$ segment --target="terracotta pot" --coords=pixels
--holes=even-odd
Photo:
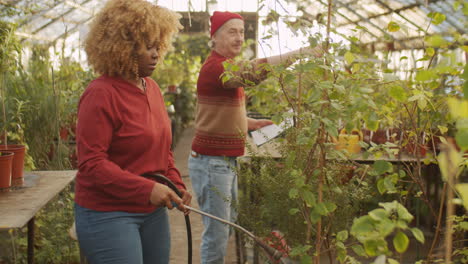
[[[175,85],[168,85],[168,92],[171,93],[177,93],[177,86]]]
[[[68,140],[69,135],[69,131],[66,127],[62,127],[60,130],[60,138],[63,142],[64,141]]]
[[[388,140],[388,134],[387,130],[379,129],[378,130],[372,133],[370,140],[375,143],[378,144],[383,144],[387,142]]]
[[[24,182],[24,167],[25,151],[25,147],[26,146],[22,145],[10,144],[12,145],[0,145],[0,150],[5,150],[9,152],[13,152],[14,154],[12,168],[12,180],[11,184],[13,187],[18,186],[22,186]]]
[[[409,142],[405,147],[405,149],[408,154],[415,155],[422,157],[426,156],[427,150],[427,146],[423,145],[421,145],[417,146],[414,142]]]
[[[428,150],[431,151],[436,154],[440,152],[441,146],[442,143],[440,137],[442,136],[440,135],[433,135],[431,136],[430,136],[428,141],[426,144]]]
[[[374,133],[370,130],[366,129],[361,129],[361,131],[363,135],[362,141],[369,144],[371,141],[371,137],[373,134]]]
[[[0,152],[0,192],[5,192],[9,191],[11,186],[12,172],[12,164],[14,156],[14,152],[8,152],[4,151],[6,152]]]

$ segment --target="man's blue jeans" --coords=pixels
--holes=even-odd
[[[189,158],[188,167],[193,189],[196,195],[197,201],[201,210],[208,213],[232,222],[235,221],[236,215],[233,205],[237,199],[237,176],[235,172],[236,164],[236,157],[209,156],[200,154],[193,152]],[[204,231],[202,235],[201,250],[201,264],[223,264],[230,232],[229,226],[213,219],[203,216]]]
[[[130,264],[168,264],[170,255],[170,233],[167,208],[160,208],[151,213],[146,214],[142,213],[131,213],[115,211],[113,212],[100,212],[88,209],[75,204],[75,213],[76,229],[79,243],[82,250],[90,264]]]

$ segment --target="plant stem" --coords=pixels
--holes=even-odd
[[[433,241],[432,242],[431,247],[428,253],[427,262],[428,264],[431,263],[432,253],[434,249],[438,239],[438,237],[440,233],[441,227],[441,223],[443,212],[447,187],[447,183],[444,183],[441,198],[439,210],[439,214],[437,220],[437,224]]]
[[[298,117],[300,116],[301,108],[302,99],[301,101],[302,95],[301,97],[302,91],[302,71],[299,71],[298,78],[298,83],[297,98],[297,117]],[[298,118],[297,122],[298,125],[296,126],[299,128],[301,128],[301,125]],[[301,60],[302,62],[302,59]]]
[[[423,196],[423,201],[426,203],[430,210],[433,217],[436,218],[437,216],[434,210],[426,192],[423,183],[414,175],[412,167],[411,167],[407,164],[403,164],[406,166],[408,173],[408,174],[413,181],[415,183],[418,185],[421,192]]]
[[[325,176],[326,170],[325,172],[326,154],[324,144],[327,138],[327,134],[324,123],[320,121],[320,127],[318,140],[320,149],[319,162],[319,166],[321,170],[318,181],[318,203],[322,203],[323,197],[323,183]],[[321,229],[322,228],[321,217],[317,224],[316,247],[316,254],[315,263],[318,264],[320,263],[320,259],[321,243],[322,238]],[[330,29],[331,22],[332,0],[328,0],[327,29],[327,33],[326,48],[325,52],[328,52],[329,45]],[[323,92],[323,98],[328,99],[328,95],[326,89]],[[326,81],[328,78],[328,74],[326,70],[324,78]],[[322,107],[324,110],[325,104]]]
[[[445,249],[445,263],[449,264],[450,262],[451,264],[452,246],[452,229],[454,210],[454,206],[453,202],[454,196],[453,188],[455,181],[455,174],[451,173],[450,172],[447,176],[447,181],[448,189],[447,187],[446,214],[446,221],[445,242],[444,241]]]
[[[287,92],[285,87],[284,86],[283,76],[281,73],[278,80],[283,93],[288,103],[291,107],[292,108],[295,115],[297,115],[297,110],[296,110],[294,105]]]
[[[0,96],[2,101],[3,121],[4,119],[3,129],[4,135],[3,142],[6,147],[8,145],[7,138],[7,126],[6,128],[7,119],[6,115],[5,98],[4,94],[5,92],[5,73],[2,73],[2,78],[1,83],[2,87],[0,89]]]
[[[320,159],[319,163],[321,168],[322,168],[320,174],[319,173],[318,186],[318,204],[322,203],[323,199],[323,180],[325,171],[324,170],[325,166],[325,161],[324,156],[326,153],[322,151],[323,149],[321,145],[320,147],[321,151],[319,159]],[[322,238],[321,237],[322,222],[320,217],[317,224],[316,241],[316,257],[315,262],[316,264],[320,264],[320,260],[321,242]],[[321,125],[321,130],[324,129],[323,126],[323,122]]]

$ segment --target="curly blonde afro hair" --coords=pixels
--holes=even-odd
[[[179,21],[180,15],[165,8],[150,3],[145,0],[110,0],[96,16],[90,26],[89,33],[84,43],[84,47],[88,57],[88,61],[95,71],[101,74],[105,74],[111,76],[119,76],[129,79],[138,79],[138,50],[145,45],[151,46],[155,43],[159,53],[160,61],[164,56],[172,47],[172,38],[183,28]]]

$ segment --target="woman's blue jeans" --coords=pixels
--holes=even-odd
[[[235,222],[236,214],[233,206],[237,199],[237,176],[235,172],[236,164],[236,157],[209,156],[200,154],[193,152],[188,161],[189,173],[194,191],[201,210],[208,213],[232,222]],[[211,218],[203,216],[204,231],[203,232],[200,252],[202,264],[223,264],[230,232],[229,226]]]
[[[75,218],[77,235],[80,246],[87,259],[90,264],[168,264],[170,256],[170,233],[167,208],[160,208],[151,213],[131,213],[115,211],[111,212],[101,212],[88,209],[75,204]]]

